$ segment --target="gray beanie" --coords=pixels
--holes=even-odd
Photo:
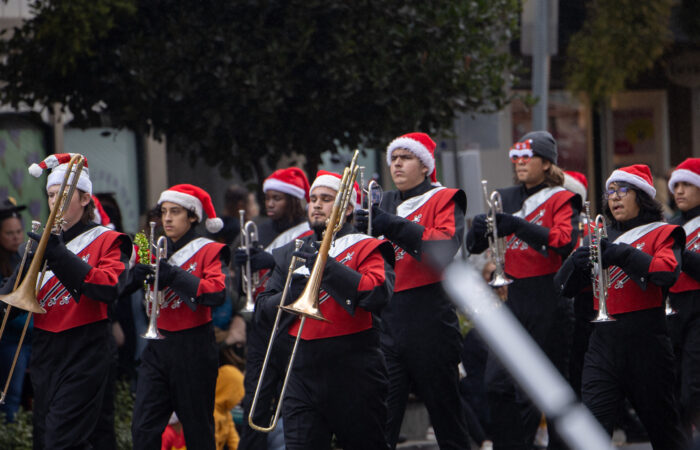
[[[524,142],[530,139],[530,147],[532,150],[533,154],[540,156],[550,161],[556,165],[557,163],[557,148],[556,141],[550,133],[546,131],[533,131],[523,136],[518,142]]]

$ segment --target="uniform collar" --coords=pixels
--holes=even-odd
[[[168,243],[168,258],[198,236],[196,231],[196,227],[193,225],[177,242],[173,242],[170,238],[167,239]]]
[[[527,188],[524,183],[520,186],[523,192],[526,197],[529,197],[543,189],[548,186],[544,183],[535,186],[531,188]]]
[[[349,223],[346,222],[341,229],[336,234],[336,238],[338,238],[351,233],[355,232],[355,228],[354,228],[353,224]],[[314,232],[313,239],[317,241],[321,241],[323,237],[324,236],[319,236],[315,229]]]
[[[97,224],[92,222],[86,224],[80,221],[73,226],[69,229],[62,232],[64,242],[69,242],[79,235],[88,230],[97,226]]]
[[[405,191],[399,191],[401,201],[404,201],[408,199],[422,194],[428,191],[433,188],[433,187],[429,179],[426,177],[423,182],[413,188],[409,189]]]
[[[620,231],[625,232],[632,229],[645,224],[653,221],[649,220],[640,213],[639,215],[634,218],[624,222],[618,222],[614,224],[614,228]]]
[[[681,212],[681,216],[684,224],[690,220],[693,219],[699,215],[700,215],[700,205],[697,206],[687,211],[683,212]]]

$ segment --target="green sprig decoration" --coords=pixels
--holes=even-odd
[[[143,231],[135,234],[134,238],[134,242],[138,249],[138,255],[139,259],[142,264],[148,264],[151,262],[150,253],[150,244],[148,239]]]
[[[137,247],[137,253],[139,260],[141,264],[151,264],[150,242],[143,231],[135,234],[134,238],[134,242]],[[144,281],[144,289],[148,291],[148,285],[146,281]]]

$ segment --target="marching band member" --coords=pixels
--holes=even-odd
[[[264,248],[253,246],[250,250],[251,270],[259,271],[259,279],[266,280],[275,265],[272,251],[310,232],[302,200],[309,200],[309,182],[303,171],[295,166],[274,171],[264,182],[263,188],[267,216],[271,219],[258,227],[258,244]],[[239,449],[264,450],[267,446],[267,434],[254,430],[248,426],[248,417],[253,397],[258,381],[273,323],[264,321],[265,316],[256,316],[259,320],[252,320],[247,326],[246,368],[244,381],[245,395],[242,403],[244,418]],[[282,336],[275,341],[274,351],[267,369],[267,373],[259,396],[254,423],[261,424],[269,423],[271,414],[271,406],[279,396],[282,379],[286,370],[288,356],[291,350],[291,339]],[[234,255],[234,265],[243,266],[247,258],[245,249],[239,248]],[[255,293],[263,292],[264,284]]]
[[[585,358],[582,379],[582,397],[584,403],[611,435],[621,403],[627,396],[648,433],[652,447],[660,449],[684,449],[688,444],[681,429],[674,391],[673,352],[666,328],[664,305],[665,292],[677,281],[680,270],[680,257],[684,241],[683,228],[662,222],[662,207],[654,198],[656,193],[649,167],[639,164],[616,169],[606,181],[606,200],[604,212],[609,224],[607,228],[608,238],[600,241],[603,266],[609,270],[610,283],[607,289],[607,310],[616,320],[612,322],[595,323]],[[566,261],[556,276],[555,282],[565,295],[574,295],[591,282],[590,247],[584,246],[575,251]],[[594,302],[597,309],[599,298]]]
[[[396,446],[411,385],[426,406],[440,447],[460,449],[469,448],[469,441],[464,412],[460,402],[458,365],[460,361],[461,336],[455,309],[440,285],[443,267],[451,262],[462,243],[466,197],[463,191],[439,186],[436,179],[434,152],[436,144],[427,134],[415,132],[403,135],[393,140],[387,147],[387,160],[393,181],[398,190],[386,192],[379,207],[372,206],[372,234],[382,235],[394,245],[396,264],[396,282],[392,300],[382,313],[382,348],[385,354],[389,376],[388,417],[387,437],[392,448]],[[364,212],[358,215],[362,229],[366,229],[367,216]]]
[[[563,187],[564,175],[557,165],[557,147],[553,136],[544,130],[525,134],[508,152],[514,165],[518,185],[499,190],[503,204],[503,213],[497,215],[496,221],[499,237],[506,237],[505,272],[514,281],[508,287],[508,298],[506,304],[520,322],[563,374],[567,372],[570,325],[572,313],[570,300],[562,298],[555,292],[553,278],[563,260],[575,247],[578,217],[581,206],[581,198]],[[486,379],[495,448],[531,448],[540,419],[540,414],[491,353],[487,362]],[[486,217],[482,214],[476,216],[467,236],[467,248],[472,253],[482,253],[488,246]],[[553,436],[550,429],[550,443]]]
[[[158,261],[159,278],[158,285],[164,288],[164,299],[157,322],[158,328],[166,338],[161,340],[149,340],[142,354],[139,368],[132,426],[134,449],[159,449],[161,436],[174,410],[182,423],[187,448],[213,450],[215,446],[213,417],[216,381],[218,372],[218,349],[215,343],[211,314],[211,308],[222,304],[225,298],[225,278],[222,268],[228,264],[229,252],[225,245],[197,236],[196,225],[201,222],[206,214],[205,228],[212,233],[222,229],[221,219],[217,218],[209,194],[199,187],[188,184],[178,184],[162,192],[158,201],[163,227],[168,243],[168,257]],[[131,286],[142,286],[148,272],[142,265],[136,264]]]
[[[668,184],[681,215],[675,223],[684,227],[686,235],[686,244],[682,256],[682,271],[676,284],[670,288],[670,303],[679,314],[670,320],[672,338],[676,352],[677,372],[680,377],[680,393],[681,417],[687,432],[691,430],[693,425],[700,430],[700,252],[700,158],[688,158],[680,164],[672,174]]]
[[[320,294],[320,311],[329,322],[306,318],[283,405],[285,445],[288,450],[329,449],[334,434],[343,449],[385,449],[387,375],[379,344],[379,333],[373,326],[373,317],[390,299],[394,280],[392,251],[389,244],[356,232],[350,222],[359,192],[355,184],[355,194],[344,213],[349,220],[337,234],[324,269]],[[255,315],[263,315],[272,321],[284,287],[287,272],[293,255],[302,256],[307,262],[295,272],[290,288],[289,302],[296,300],[306,284],[309,271],[317,255],[311,245],[314,241],[322,239],[340,183],[340,177],[332,172],[320,171],[311,187],[308,221],[314,233],[301,239],[305,242],[301,252],[294,252],[293,242],[274,251],[276,265],[266,290],[258,298]],[[296,336],[301,321],[297,318],[289,329],[289,336]]]
[[[588,342],[593,326],[591,322],[596,316],[593,306],[593,294],[590,286],[575,296],[573,302],[575,323],[573,333],[569,369],[569,382],[579,398],[581,394],[581,376],[585,353],[588,346]],[[572,171],[565,171],[564,188],[579,195],[584,203],[587,199],[587,179],[583,173]],[[576,247],[588,245],[586,225],[583,212],[579,217],[579,237]]]
[[[33,410],[33,448],[65,449],[70,448],[91,448],[104,438],[95,434],[98,420],[104,420],[104,400],[113,356],[111,328],[107,319],[107,306],[116,300],[127,279],[129,261],[132,250],[131,241],[127,236],[94,223],[95,205],[91,198],[92,186],[86,161],[77,181],[76,187],[62,221],[60,234],[50,234],[44,257],[48,268],[39,288],[37,299],[47,313],[34,315],[30,369],[34,397]],[[46,188],[50,208],[59,207],[57,197],[72,154],[54,154],[29,168],[29,173],[38,178],[44,170],[52,169],[48,176]],[[40,240],[40,235],[29,233],[31,239]]]

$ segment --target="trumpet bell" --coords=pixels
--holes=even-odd
[[[591,323],[596,323],[609,322],[616,321],[616,319],[606,313],[603,314],[599,313],[597,317],[593,320],[592,319]]]
[[[141,334],[141,337],[146,339],[157,340],[161,340],[166,338],[159,332],[159,331],[157,327],[151,327],[149,326],[145,333]]]
[[[33,281],[26,278],[20,285],[18,289],[7,295],[0,295],[0,301],[1,301],[11,306],[30,312],[38,314],[45,314],[46,310],[39,304],[36,298],[34,286],[36,285],[36,277],[31,277],[35,279]]]
[[[492,287],[501,287],[506,286],[512,283],[514,281],[513,280],[506,277],[505,274],[501,273],[495,273],[492,280],[487,283]]]

